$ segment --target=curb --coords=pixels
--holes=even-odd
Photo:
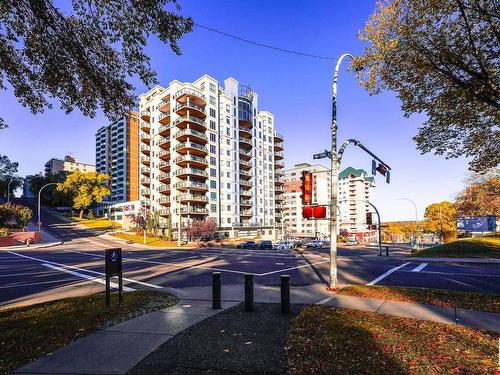
[[[55,242],[43,243],[31,245],[29,246],[23,245],[19,245],[7,247],[1,247],[0,250],[26,250],[42,248],[51,247],[57,246],[63,244],[63,241],[57,241]]]

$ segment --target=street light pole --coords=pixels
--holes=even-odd
[[[7,192],[7,202],[9,205],[10,201],[10,187],[11,183],[13,180],[14,179],[10,178],[8,183]]]
[[[47,183],[41,187],[38,193],[38,206],[37,210],[38,216],[37,224],[38,228],[38,232],[42,231],[41,230],[41,193],[44,188],[51,185],[58,185],[58,183]]]
[[[405,200],[410,202],[413,204],[415,212],[415,244],[417,247],[418,250],[417,238],[418,234],[418,214],[417,207],[416,203],[412,200],[408,198],[399,198],[399,200]]]
[[[330,227],[330,272],[329,289],[336,289],[338,281],[337,272],[337,207],[339,160],[337,152],[337,89],[338,73],[342,60],[347,57],[353,59],[353,56],[349,54],[343,54],[338,60],[335,68],[332,87],[332,112],[331,135],[331,186]]]

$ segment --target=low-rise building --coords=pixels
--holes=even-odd
[[[62,159],[53,158],[45,163],[45,174],[56,174],[60,172],[68,172],[70,173],[78,170],[81,172],[92,172],[96,170],[95,166],[91,164],[83,163],[77,161],[76,157],[71,156],[67,155]]]

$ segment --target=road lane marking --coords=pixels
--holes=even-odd
[[[50,264],[46,263],[42,263],[41,265],[58,271],[67,273],[71,275],[91,281],[105,285],[106,283],[104,279],[96,277],[86,275],[82,273],[70,270]],[[133,291],[136,289],[125,286],[123,286],[123,290],[126,291]],[[119,287],[116,283],[112,282],[110,282],[110,286],[117,289]]]
[[[257,276],[267,276],[273,274],[287,271],[294,270],[306,267],[311,267],[315,265],[331,262],[329,260],[327,261],[325,261],[313,263],[309,264],[309,263],[299,266],[291,267],[274,271],[268,272],[267,273],[255,274]]]
[[[45,260],[38,258],[31,257],[26,255],[19,254],[14,252],[9,251],[7,252],[20,257],[26,258],[37,261],[41,263],[51,264],[53,265],[76,270],[99,275],[105,275],[105,273],[100,272],[81,268],[69,265],[59,263]],[[134,283],[150,287],[156,289],[161,289],[164,287],[153,284],[128,278],[123,277],[123,280]]]
[[[419,272],[423,269],[428,265],[427,263],[423,263],[421,264],[415,268],[410,271],[412,272]]]
[[[392,273],[406,266],[407,265],[411,264],[411,262],[409,262],[393,268],[381,275],[367,284],[365,285],[374,285],[383,279],[388,276]]]

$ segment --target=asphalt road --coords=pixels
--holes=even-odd
[[[123,247],[125,290],[168,287],[180,288],[211,285],[211,274],[215,271],[221,271],[223,284],[243,284],[245,273],[253,273],[256,285],[278,285],[282,274],[289,274],[292,285],[306,285],[327,282],[329,273],[329,250],[293,251],[246,250],[210,248],[195,250],[142,249],[140,245],[131,245],[100,237],[100,232],[78,228],[73,224],[63,222],[44,213],[44,223],[51,234],[63,240],[64,244],[50,248],[8,251],[0,250],[0,304],[27,304],[51,299],[102,291],[104,287],[104,248]],[[455,290],[500,293],[500,265],[429,264],[412,261],[396,261],[377,256],[376,248],[340,248],[338,257],[339,279],[340,284],[364,284],[434,288]]]

